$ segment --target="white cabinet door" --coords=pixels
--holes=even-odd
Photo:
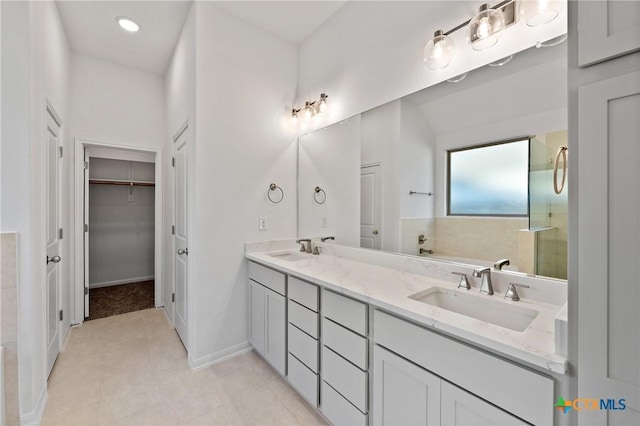
[[[612,0],[601,0],[597,1],[578,1],[578,23],[579,27],[578,42],[579,65],[583,67],[640,50],[640,2],[636,1]]]
[[[580,241],[577,254],[579,273],[578,316],[578,395],[594,395],[615,400],[626,399],[625,411],[585,410],[579,412],[579,424],[640,424],[640,336],[638,332],[640,321],[640,287],[638,283],[640,270],[640,71],[581,86],[578,92],[578,134],[579,140],[578,163],[578,233]]]
[[[249,279],[249,341],[258,353],[264,356],[266,331],[265,324],[265,307],[266,289],[261,285]]]
[[[265,318],[264,320],[266,329],[264,357],[283,377],[286,373],[286,321],[285,317],[286,303],[285,297],[269,289],[264,288],[265,294]]]
[[[373,423],[378,425],[440,425],[440,386],[441,380],[436,376],[377,345],[374,348],[374,369],[373,400],[374,411]]]
[[[469,393],[447,382],[441,381],[441,424],[444,426],[454,425],[465,426],[494,426],[502,425],[506,426],[527,425],[524,421]]]

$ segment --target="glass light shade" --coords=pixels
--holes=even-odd
[[[305,106],[303,109],[303,117],[306,119],[310,119],[314,114],[313,107],[309,101],[305,102]]]
[[[526,22],[527,26],[533,27],[545,24],[557,18],[562,7],[562,2],[557,0],[523,0],[520,5],[520,14],[522,18]]]
[[[294,125],[297,124],[298,120],[298,111],[294,109],[292,109],[291,121]]]
[[[433,38],[428,41],[424,50],[424,61],[429,69],[434,70],[446,68],[450,63],[455,55],[455,43],[449,36],[444,35],[442,31],[436,31]]]
[[[479,13],[470,21],[468,28],[468,40],[474,50],[479,51],[492,47],[497,43],[505,27],[505,20],[504,15],[501,9],[490,9],[486,3],[480,7]]]
[[[323,113],[326,111],[327,107],[327,100],[328,96],[324,93],[320,95],[320,99],[319,99],[317,107],[318,113]]]

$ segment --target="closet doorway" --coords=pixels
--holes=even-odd
[[[76,156],[82,163],[77,178],[76,205],[82,207],[75,211],[81,227],[76,238],[80,268],[77,269],[76,292],[76,323],[149,308],[162,306],[161,245],[162,216],[160,151],[144,150],[77,140]]]

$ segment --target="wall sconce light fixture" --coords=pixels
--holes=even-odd
[[[327,103],[328,95],[322,93],[318,99],[314,101],[306,101],[304,106],[298,109],[294,108],[292,109],[291,116],[293,122],[297,124],[298,118],[300,115],[306,120],[310,119],[316,115],[325,112],[327,108]]]
[[[520,6],[520,14],[528,26],[533,27],[545,24],[552,21],[557,18],[562,7],[562,3],[557,0],[522,0]]]
[[[497,43],[506,25],[505,18],[503,11],[499,8],[491,9],[488,4],[483,4],[480,8],[478,13],[473,17],[468,26],[468,40],[474,50],[479,51],[492,47]]]

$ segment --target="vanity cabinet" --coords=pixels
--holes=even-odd
[[[286,371],[286,275],[249,261],[249,342],[280,374],[285,375]],[[273,290],[278,289],[281,293]]]
[[[369,385],[368,362],[368,305],[342,295],[323,289],[322,294],[322,363],[321,374],[322,378],[320,407],[325,416],[335,425],[366,425],[368,420]]]
[[[319,337],[319,288],[315,285],[290,276],[288,280],[288,298],[287,302],[288,316],[288,352],[289,366],[287,378],[292,386],[313,406],[317,408],[319,401],[319,374],[320,370]]]
[[[374,364],[373,403],[374,408],[373,421],[375,425],[422,425],[433,426],[440,425],[440,378],[419,367],[403,358],[379,346],[375,346],[373,359]]]
[[[534,424],[553,424],[553,413],[554,383],[552,379],[475,348],[466,345],[400,318],[375,309],[373,326],[375,347],[374,352],[374,423],[379,424],[474,424],[472,419],[479,419],[477,424],[526,424],[522,420]],[[407,391],[400,396],[389,396],[405,385],[426,397],[415,408],[412,401],[402,411],[392,408],[394,404],[404,404],[398,398],[410,398]],[[439,421],[437,398],[434,394],[439,394]]]

